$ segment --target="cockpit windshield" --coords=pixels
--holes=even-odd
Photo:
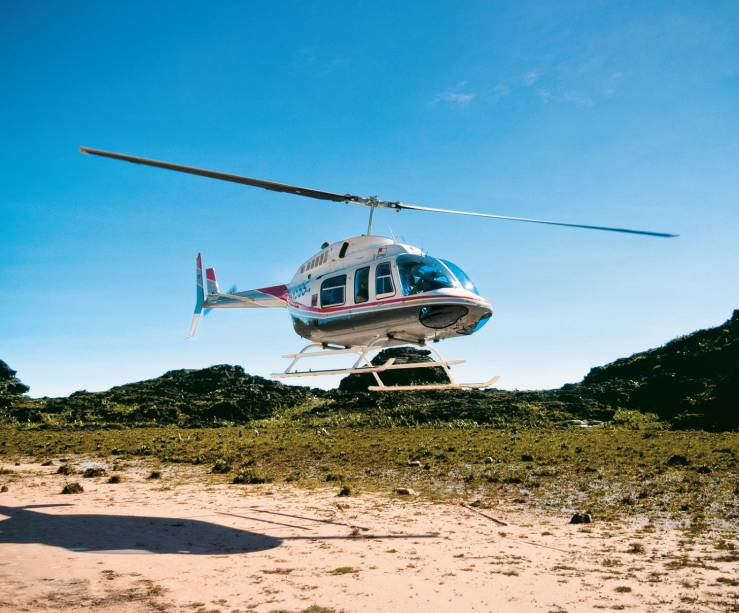
[[[466,273],[458,266],[447,260],[441,260],[451,271],[457,279],[463,288],[476,294],[480,295],[478,290],[475,285]]]
[[[397,264],[404,295],[411,295],[446,288],[455,287],[456,283],[454,278],[450,272],[440,261],[430,257],[405,254],[397,257]]]

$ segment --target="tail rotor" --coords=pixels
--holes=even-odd
[[[205,298],[203,279],[202,257],[200,252],[198,253],[196,259],[196,302],[188,336],[190,337],[194,337],[197,331],[200,318],[203,313],[203,306]]]

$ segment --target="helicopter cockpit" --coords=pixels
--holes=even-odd
[[[406,296],[428,292],[441,289],[460,287],[480,295],[476,287],[463,270],[451,262],[421,255],[403,254],[395,258],[403,291]]]

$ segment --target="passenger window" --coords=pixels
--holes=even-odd
[[[376,267],[375,290],[376,297],[385,297],[395,294],[394,286],[392,278],[391,265],[389,261],[380,263]]]
[[[354,282],[354,300],[355,304],[367,302],[369,298],[369,267],[359,268],[355,273]]]
[[[344,304],[345,300],[346,275],[339,275],[325,280],[321,283],[321,306],[331,306]]]

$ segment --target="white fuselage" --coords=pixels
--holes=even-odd
[[[347,346],[362,345],[372,342],[379,346],[435,340],[473,333],[485,323],[492,313],[491,304],[479,295],[461,270],[451,263],[426,257],[421,249],[383,237],[361,236],[327,245],[300,267],[287,287],[287,305],[296,333],[314,342]]]

